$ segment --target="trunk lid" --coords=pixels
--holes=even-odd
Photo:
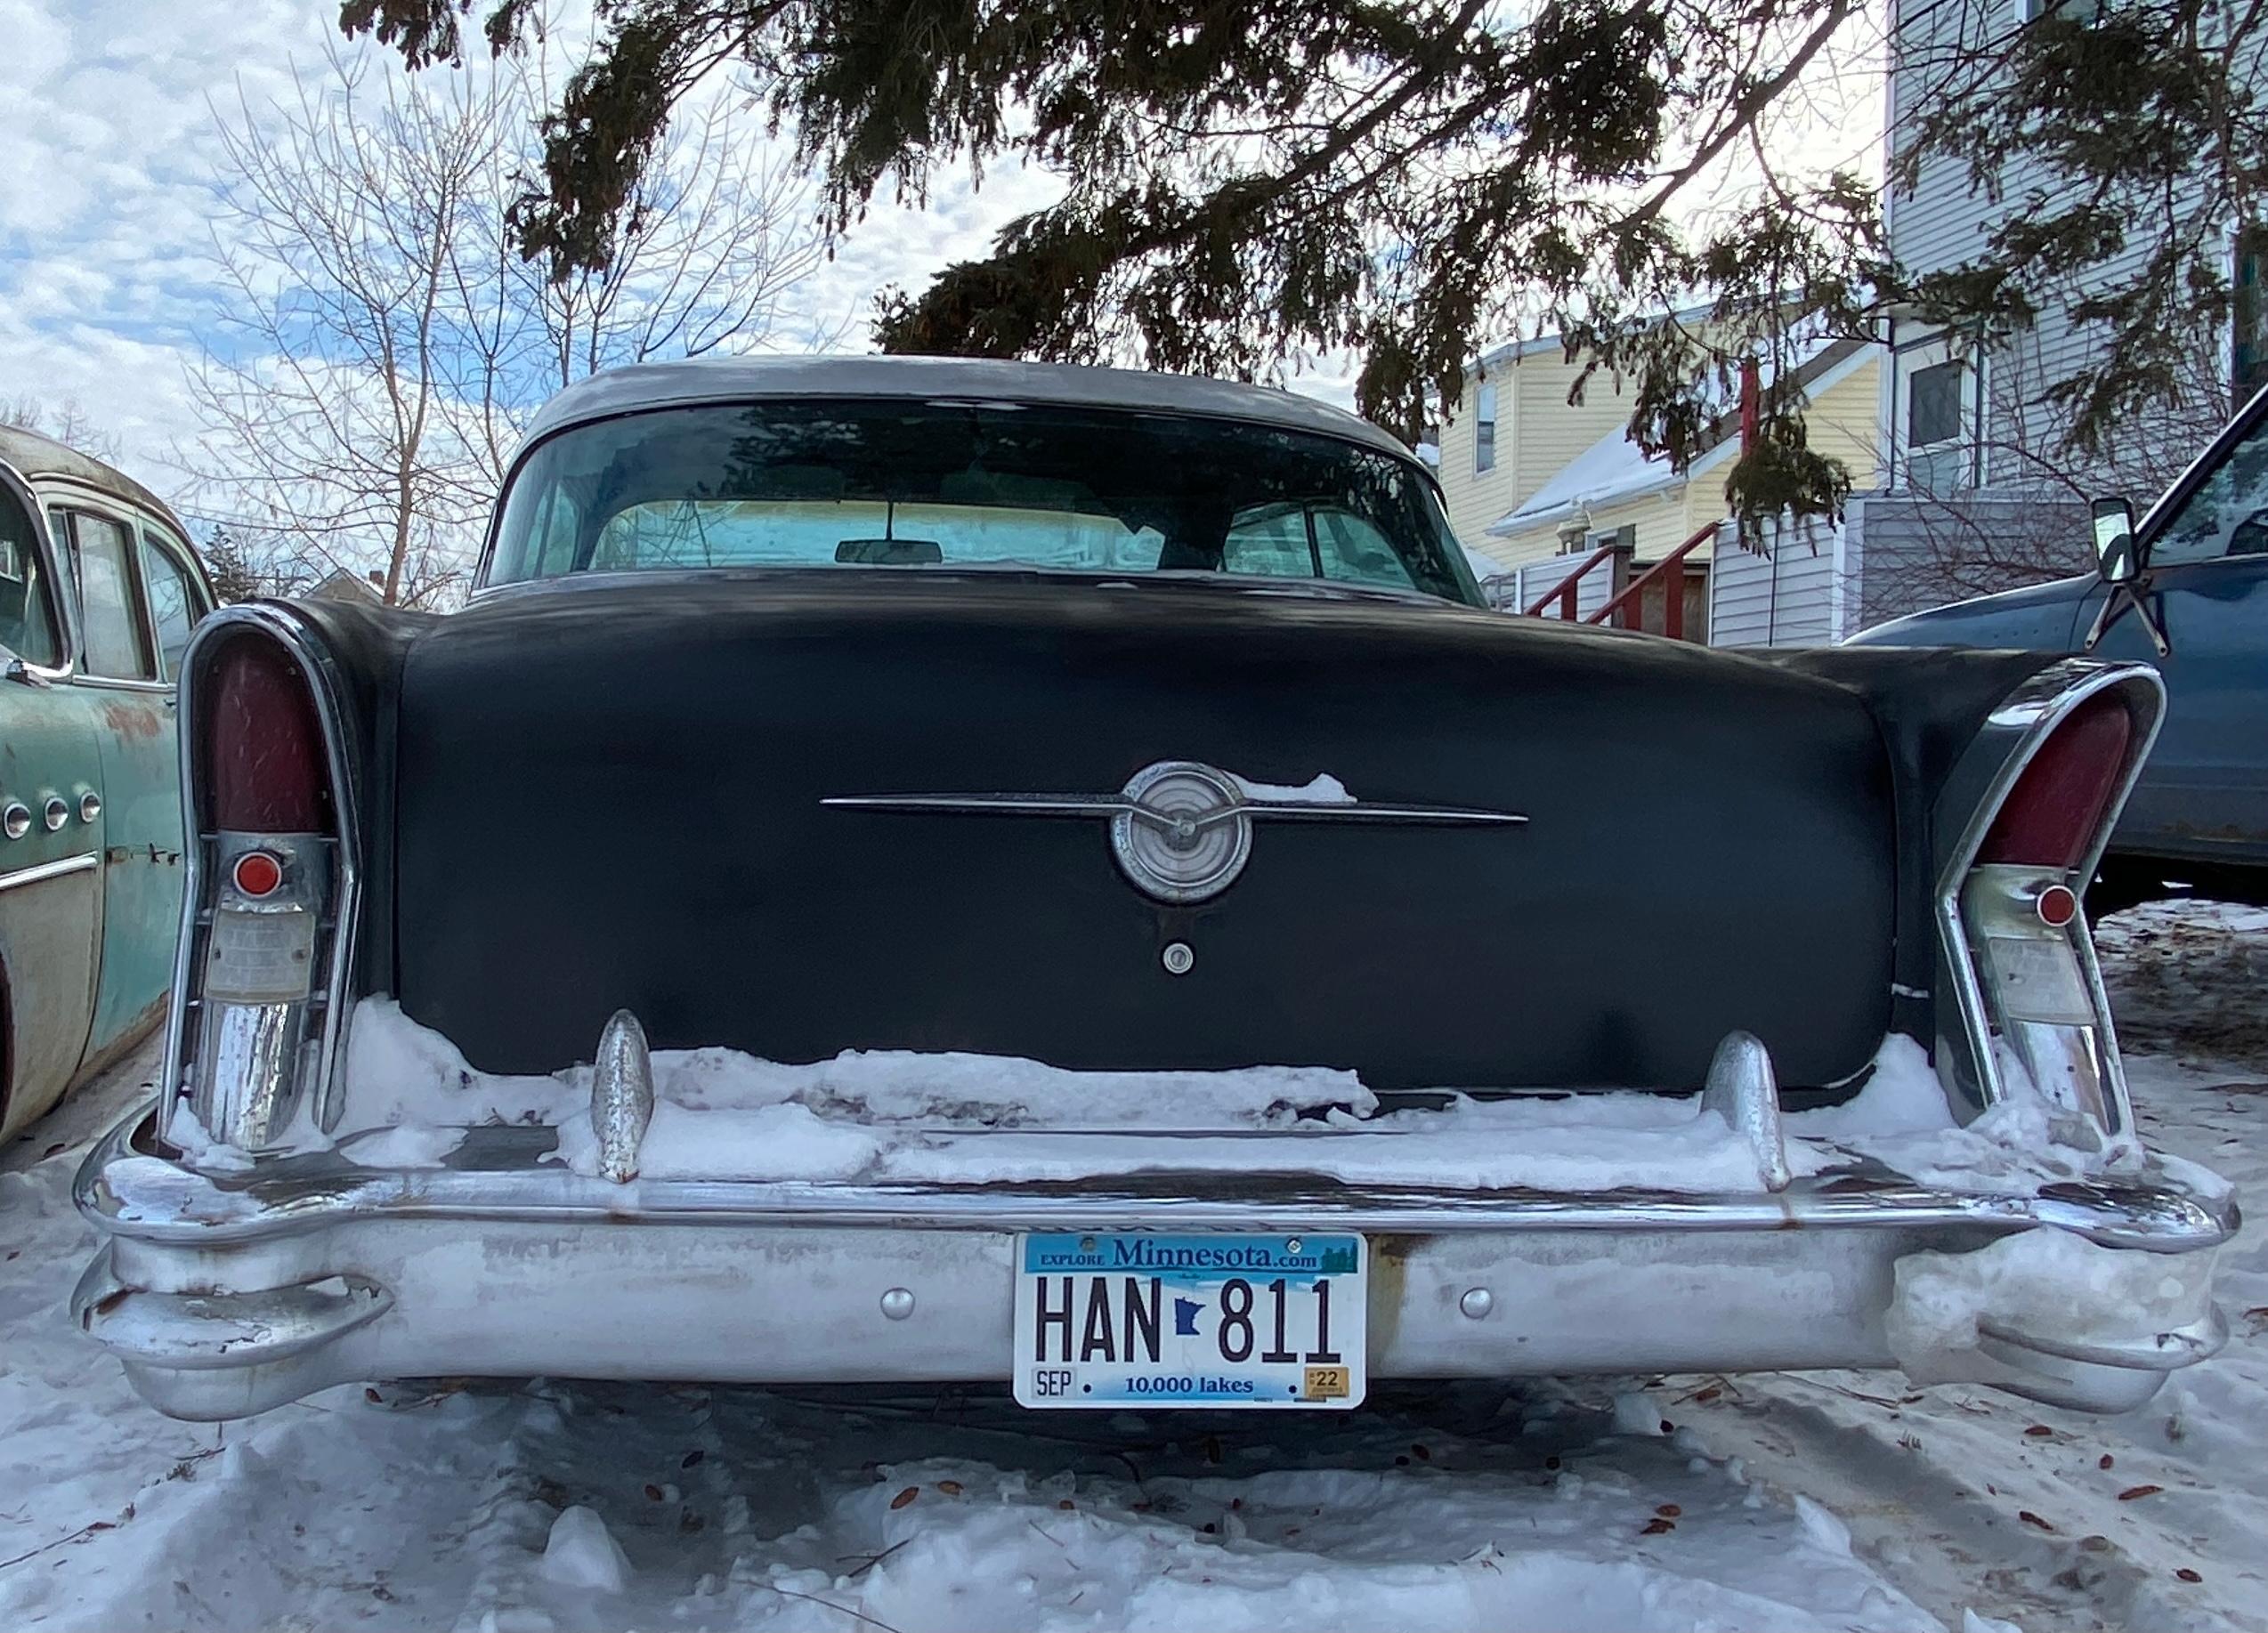
[[[1718,1039],[1737,1026],[1765,1039],[1788,1085],[1823,1086],[1862,1069],[1887,1027],[1895,885],[1888,761],[1869,711],[1843,687],[1699,648],[1397,597],[1219,579],[860,570],[595,577],[493,595],[421,635],[406,656],[398,708],[392,984],[409,1015],[448,1034],[482,1070],[543,1072],[587,1056],[609,1013],[631,1007],[660,1048],[721,1044],[791,1063],[876,1047],[1017,1055],[1078,1069],[1351,1067],[1373,1087],[1695,1087]],[[1148,764],[1192,760],[1268,785],[1334,777],[1359,799],[1520,812],[1525,826],[1460,828],[1261,821],[1242,875],[1215,900],[1176,906],[1140,893],[1114,861],[1106,820],[839,809],[822,800],[865,794],[1114,794]],[[1187,973],[1168,973],[1165,949],[1189,948]]]

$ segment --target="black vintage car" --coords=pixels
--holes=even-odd
[[[161,1101],[93,1153],[79,1200],[107,1237],[74,1311],[164,1411],[239,1417],[337,1380],[415,1373],[1008,1382],[1030,1406],[1350,1407],[1373,1378],[1896,1364],[2089,1407],[2127,1407],[2221,1341],[2209,1269],[2237,1210],[2207,1175],[2167,1172],[2138,1143],[2076,884],[2086,877],[2157,729],[2162,693],[2150,669],[2028,654],[1851,650],[1750,658],[1483,609],[1426,468],[1374,427],[1295,395],[1195,379],[1007,364],[867,359],[648,365],[587,381],[544,411],[511,472],[470,609],[450,618],[311,602],[226,609],[198,632],[182,679],[191,880]]]

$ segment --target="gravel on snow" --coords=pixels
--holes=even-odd
[[[64,1305],[92,1238],[69,1206],[69,1176],[91,1134],[146,1091],[148,1050],[0,1156],[0,1626],[60,1629],[454,1628],[471,1633],[637,1627],[805,1629],[2027,1629],[2256,1627],[2268,1617],[2268,1240],[2257,1221],[2223,1255],[2219,1296],[2235,1330],[2230,1349],[2126,1418],[2093,1419],[1962,1386],[1913,1389],[1896,1373],[1822,1373],[1381,1389],[1350,1418],[1251,1420],[1230,1414],[1036,1418],[988,1392],[904,1394],[448,1380],[338,1388],[244,1424],[178,1425],[141,1405],[113,1365],[69,1329]],[[2156,1145],[2220,1169],[2252,1200],[2268,1189],[2268,912],[2164,903],[2114,918],[2102,934],[2144,1133]]]

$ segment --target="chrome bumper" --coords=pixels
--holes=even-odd
[[[146,1114],[116,1129],[92,1152],[77,1177],[77,1204],[108,1238],[73,1298],[74,1321],[120,1358],[135,1386],[161,1411],[194,1420],[246,1417],[336,1382],[400,1376],[543,1374],[669,1380],[958,1382],[1005,1379],[1011,1354],[1013,1240],[1022,1231],[1118,1228],[1362,1232],[1372,1239],[1370,1369],[1380,1378],[1894,1365],[1885,1324],[1900,1261],[1918,1254],[1964,1254],[2028,1230],[2055,1229],[2113,1249],[2185,1257],[2172,1313],[2091,1308],[2082,1287],[2053,1333],[1988,1323],[1970,1377],[2050,1402],[2111,1411],[2141,1404],[2173,1370],[2210,1355],[2226,1334],[2209,1299],[2211,1251],[2237,1229],[2235,1203],[2156,1186],[2064,1185],[2035,1196],[1970,1194],[1851,1173],[1741,1195],[1356,1188],[1296,1174],[1145,1172],[1103,1182],[980,1186],[603,1180],[538,1162],[554,1138],[548,1128],[475,1128],[443,1169],[360,1168],[330,1153],[265,1161],[243,1175],[199,1175],[150,1152]]]

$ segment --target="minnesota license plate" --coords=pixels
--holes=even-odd
[[[1085,1233],[1028,1234],[1018,1239],[1015,1314],[1014,1394],[1020,1404],[1035,1408],[1215,1407],[1348,1409],[1361,1403],[1365,1386],[1366,1244],[1359,1235]]]

